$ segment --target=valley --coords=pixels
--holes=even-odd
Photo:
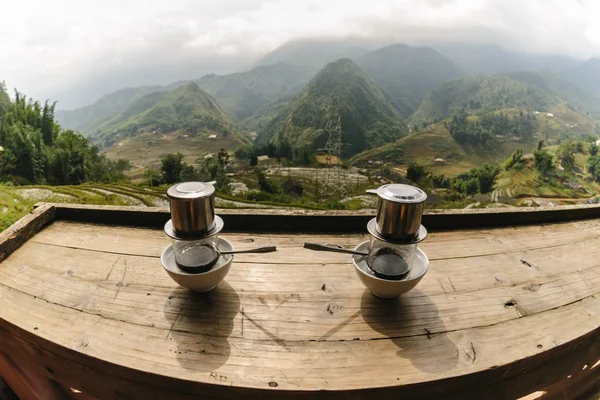
[[[432,194],[431,207],[493,206],[502,202],[510,206],[594,201],[598,187],[588,168],[590,152],[564,150],[567,145],[574,149],[599,134],[598,94],[590,83],[596,73],[593,62],[580,67],[563,59],[510,54],[496,47],[413,47],[401,44],[378,45],[370,42],[354,47],[298,41],[285,46],[246,71],[225,75],[210,74],[190,82],[178,82],[168,86],[132,88],[103,97],[97,104],[56,116],[68,127],[80,128],[109,160],[128,159],[133,167],[126,173],[133,184],[148,184],[148,176],[159,177],[163,160],[170,154],[181,154],[182,170],[187,169],[189,177],[221,178],[227,182],[218,191],[225,198],[245,204],[310,207],[357,208],[373,206],[361,196],[365,188],[389,182],[414,182]],[[329,136],[328,123],[339,118],[342,130],[341,159],[324,151]],[[490,190],[482,193],[475,179],[486,165],[497,165]],[[532,158],[537,150],[551,155],[550,168],[542,171]],[[288,180],[302,187],[302,196],[290,196],[281,186]],[[519,149],[519,170],[505,170],[504,163]],[[505,60],[492,68],[481,63],[483,56]],[[332,176],[349,188],[347,195],[336,191]],[[419,179],[410,179],[408,171],[418,167],[423,171]],[[310,53],[321,46],[332,54]],[[576,160],[565,168],[564,156]]]

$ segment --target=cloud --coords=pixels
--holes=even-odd
[[[177,80],[195,78],[209,72],[226,73],[245,68],[263,54],[294,38],[359,36],[391,39],[410,44],[442,39],[478,42],[494,42],[512,50],[562,54],[584,58],[600,54],[600,27],[593,18],[600,13],[600,4],[592,0],[429,0],[425,1],[381,0],[366,2],[362,0],[247,0],[196,1],[188,0],[85,0],[27,0],[4,5],[5,17],[0,28],[0,78],[30,95],[40,98],[50,97],[59,100],[62,107],[72,107],[91,102],[102,94],[127,86],[146,84],[162,84]]]

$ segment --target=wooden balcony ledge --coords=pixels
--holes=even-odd
[[[576,398],[599,382],[600,337],[600,207],[576,206],[536,209],[432,212],[423,217],[431,236],[421,245],[431,260],[430,271],[414,290],[392,301],[374,298],[356,278],[349,255],[311,252],[301,247],[306,240],[352,247],[367,239],[366,224],[372,213],[259,210],[217,210],[226,222],[223,235],[239,249],[270,244],[278,245],[278,253],[236,255],[230,274],[212,293],[200,295],[177,286],[161,268],[159,254],[169,243],[161,228],[168,217],[168,210],[43,204],[0,235],[0,374],[21,398],[124,398],[163,399],[228,398],[392,399],[413,398]]]

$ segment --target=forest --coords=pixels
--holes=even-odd
[[[129,161],[123,160],[112,161],[100,154],[98,148],[90,145],[85,137],[71,130],[63,130],[54,117],[56,103],[40,103],[16,91],[12,100],[8,95],[5,84],[0,82],[0,180],[5,183],[22,184],[42,184],[46,183],[54,185],[80,184],[86,182],[111,182],[125,179],[125,172],[130,168]]]

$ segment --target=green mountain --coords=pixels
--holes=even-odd
[[[408,116],[416,110],[425,96],[432,90],[444,82],[464,76],[464,72],[457,67],[451,60],[429,47],[412,47],[401,44],[396,44],[373,51],[364,55],[357,61],[361,68],[371,75],[390,96],[393,103],[404,116]]]
[[[73,110],[56,110],[56,119],[63,128],[68,129],[76,130],[88,135],[95,133],[99,125],[121,112],[130,104],[136,100],[151,93],[168,91],[185,84],[187,82],[178,82],[173,84],[164,86],[146,86],[125,88],[116,92],[103,96],[93,104]]]
[[[591,58],[585,62],[571,69],[566,71],[564,75],[572,82],[576,84],[581,89],[592,95],[599,96],[600,94],[600,59],[596,58]]]
[[[99,126],[100,138],[109,138],[115,136],[134,136],[142,132],[168,133],[181,130],[192,136],[201,133],[216,133],[224,136],[235,135],[235,128],[234,117],[224,110],[215,99],[203,90],[194,82],[190,82],[185,85],[171,91],[151,93],[132,102],[126,107],[124,111]]]
[[[574,85],[559,78],[550,71],[533,72],[525,71],[500,74],[489,77],[483,76],[470,76],[465,78],[448,81],[430,93],[423,101],[421,105],[411,118],[411,123],[417,126],[439,121],[464,110],[472,114],[480,114],[503,109],[517,109],[533,111],[547,111],[550,107],[565,103],[572,109],[584,113],[593,112],[594,106],[593,100]]]
[[[273,65],[257,67],[249,71],[220,76],[213,74],[205,76],[198,81],[199,86],[218,100],[221,105],[232,113],[240,120],[247,118],[266,105],[275,101],[282,96],[292,93],[298,93],[316,72],[316,68],[299,66],[282,63],[278,63]]]
[[[330,109],[333,99],[337,100],[341,119],[344,147],[344,155],[349,155],[396,140],[407,133],[407,129],[401,120],[397,111],[375,81],[350,59],[341,59],[327,65],[317,74],[297,97],[286,106],[284,110],[280,111],[264,130],[259,133],[257,144],[286,141],[296,147],[309,146],[322,149],[328,139],[324,129],[330,117]]]

